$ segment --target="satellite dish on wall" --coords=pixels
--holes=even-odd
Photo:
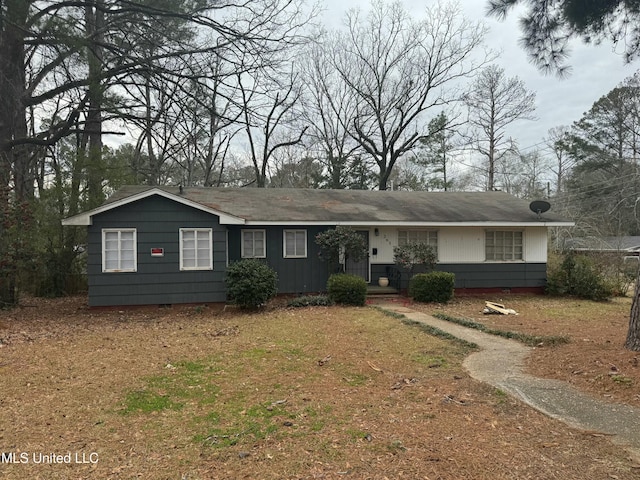
[[[540,219],[541,214],[547,212],[551,207],[550,203],[546,201],[541,200],[537,200],[532,202],[531,202],[529,206],[530,210],[537,214]]]

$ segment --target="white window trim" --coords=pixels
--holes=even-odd
[[[484,254],[486,263],[522,263],[526,262],[526,247],[525,249],[526,237],[525,230],[521,229],[514,229],[507,228],[503,229],[489,229],[485,230],[484,241]],[[490,232],[520,232],[522,235],[522,259],[487,259],[487,253],[486,234]]]
[[[180,270],[183,271],[213,270],[213,237],[211,228],[179,228],[179,254]],[[186,231],[203,232],[207,232],[209,237],[209,264],[206,266],[184,267],[183,262],[183,233]]]
[[[102,246],[102,273],[112,273],[135,272],[137,271],[137,232],[135,228],[107,228],[102,230],[101,238]],[[134,266],[130,269],[108,269],[106,265],[106,243],[105,241],[106,233],[113,233],[115,232],[119,233],[126,232],[133,232],[133,250]],[[118,249],[119,257],[121,253],[120,236],[119,234],[118,245]],[[121,263],[121,257],[117,260],[120,265]]]
[[[266,229],[241,229],[241,258],[266,258]],[[263,254],[261,255],[249,256],[245,255],[244,238],[244,234],[247,232],[251,232],[253,233],[258,232],[262,232],[263,236]],[[254,252],[255,250],[255,241],[254,243]]]
[[[284,229],[283,232],[283,258],[307,258],[308,251],[307,236],[307,229]],[[304,255],[287,255],[287,233],[293,232],[297,233],[302,231],[304,234],[305,250]]]

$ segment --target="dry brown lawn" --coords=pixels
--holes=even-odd
[[[460,364],[468,351],[461,345],[438,339],[371,308],[272,308],[266,312],[247,314],[208,307],[183,307],[100,311],[87,309],[83,297],[56,300],[25,299],[21,308],[0,312],[0,461],[0,479],[343,479],[581,479],[592,478],[637,479],[640,475],[640,465],[602,435],[571,429],[470,378]],[[515,318],[480,315],[482,299],[461,299],[444,308],[431,305],[415,307],[473,317],[496,326],[538,333],[568,334],[573,342],[565,346],[536,349],[531,366],[535,372],[571,381],[577,386],[615,400],[638,404],[639,369],[634,360],[638,356],[622,350],[628,300],[602,304],[535,297],[513,297],[502,300],[522,314]],[[610,373],[613,364],[622,376],[616,381]],[[35,463],[53,459],[59,463]]]
[[[628,328],[631,298],[616,298],[609,302],[594,302],[578,299],[557,298],[541,296],[506,296],[492,297],[462,297],[445,306],[423,305],[413,305],[418,309],[429,313],[442,312],[450,316],[470,319],[484,324],[493,329],[543,336],[569,336],[569,344],[547,348],[543,345],[535,350],[529,361],[529,371],[535,375],[567,381],[580,389],[607,400],[640,407],[640,352],[632,352],[623,348]],[[497,302],[516,311],[519,315],[485,315],[483,309],[485,300]]]

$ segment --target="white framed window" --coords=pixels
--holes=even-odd
[[[412,243],[424,243],[432,247],[437,255],[438,243],[438,230],[410,229],[408,230],[398,230],[398,245],[403,246]]]
[[[102,229],[102,271],[115,273],[120,272],[136,272],[137,266],[136,229]]]
[[[512,231],[486,230],[485,247],[485,255],[487,261],[518,261],[523,260],[523,231]]]
[[[179,230],[180,256],[180,270],[213,270],[212,239],[212,229],[191,229],[183,228]]]
[[[284,258],[305,258],[307,255],[307,230],[284,230],[283,251]]]
[[[242,230],[241,257],[244,258],[266,258],[266,230]]]

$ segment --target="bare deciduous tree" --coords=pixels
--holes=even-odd
[[[378,189],[386,189],[388,180],[398,159],[414,148],[425,132],[424,114],[434,108],[439,108],[457,99],[456,82],[474,72],[486,63],[486,58],[474,56],[483,39],[484,31],[482,26],[466,21],[456,7],[439,3],[425,10],[423,19],[412,18],[399,2],[387,4],[380,0],[374,0],[367,16],[356,10],[349,11],[346,18],[347,30],[338,34],[342,49],[334,56],[334,66],[353,101],[356,109],[353,119],[346,125],[350,134],[364,152],[374,159],[378,168]]]
[[[553,166],[550,167],[555,176],[555,194],[560,195],[564,190],[564,182],[571,168],[575,163],[575,159],[568,154],[571,150],[570,128],[565,126],[561,126],[550,129],[548,133],[548,137],[546,141],[548,147],[553,154],[555,162]]]
[[[297,130],[293,116],[294,108],[301,96],[297,74],[291,72],[287,78],[275,79],[268,79],[263,75],[254,74],[252,78],[248,78],[238,75],[238,83],[242,97],[242,106],[243,128],[249,147],[249,153],[255,174],[256,186],[262,188],[267,187],[267,175],[270,162],[278,149],[295,145],[301,142],[307,127]]]
[[[85,202],[83,206],[93,206],[101,200],[105,186],[102,141],[108,120],[115,119],[128,126],[136,117],[143,127],[158,126],[166,131],[163,144],[153,147],[177,157],[184,140],[168,135],[171,123],[164,120],[154,123],[158,111],[146,110],[151,101],[140,101],[145,95],[132,95],[136,85],[158,87],[161,83],[157,79],[162,76],[167,93],[175,93],[186,99],[182,86],[191,81],[201,81],[206,86],[206,71],[185,68],[187,59],[228,49],[242,54],[230,55],[224,60],[234,64],[235,72],[245,72],[260,68],[273,59],[268,53],[281,51],[283,45],[300,43],[305,39],[300,30],[314,12],[303,12],[303,0],[275,0],[195,2],[172,0],[144,0],[132,2],[117,0],[92,0],[39,2],[32,0],[11,0],[0,5],[0,221],[0,225],[10,222],[15,213],[26,212],[29,203],[34,202],[34,185],[43,165],[36,162],[45,148],[52,148],[67,136],[77,134],[76,148],[85,155],[74,165],[82,182],[72,184],[83,194],[66,196]],[[0,263],[8,267],[0,273],[0,303],[14,303],[17,272],[15,245],[8,242],[8,230],[0,233]],[[20,255],[33,258],[33,252],[22,244]],[[38,238],[25,227],[22,231],[29,238]],[[169,104],[166,98],[153,104],[165,107]],[[150,148],[145,157],[153,162],[154,151]],[[252,64],[239,64],[238,59],[250,59]],[[149,135],[142,144],[147,148]],[[67,204],[62,210],[66,213],[70,210]]]
[[[348,127],[352,125],[355,117],[357,100],[333,66],[333,60],[343,48],[337,36],[325,33],[309,46],[308,51],[299,62],[303,77],[305,87],[301,104],[300,114],[309,126],[308,137],[310,141],[310,148],[324,165],[326,172],[325,186],[334,189],[343,189],[352,186],[352,175],[363,164],[357,154],[361,149],[349,134]]]
[[[468,108],[469,114],[469,122],[472,129],[472,140],[476,149],[487,160],[487,190],[495,190],[495,176],[497,162],[507,153],[514,152],[513,141],[509,138],[505,138],[505,128],[518,119],[533,119],[532,114],[535,109],[535,93],[527,91],[522,81],[516,77],[505,78],[504,70],[494,65],[485,68],[473,83],[469,92],[464,95],[464,101]]]

